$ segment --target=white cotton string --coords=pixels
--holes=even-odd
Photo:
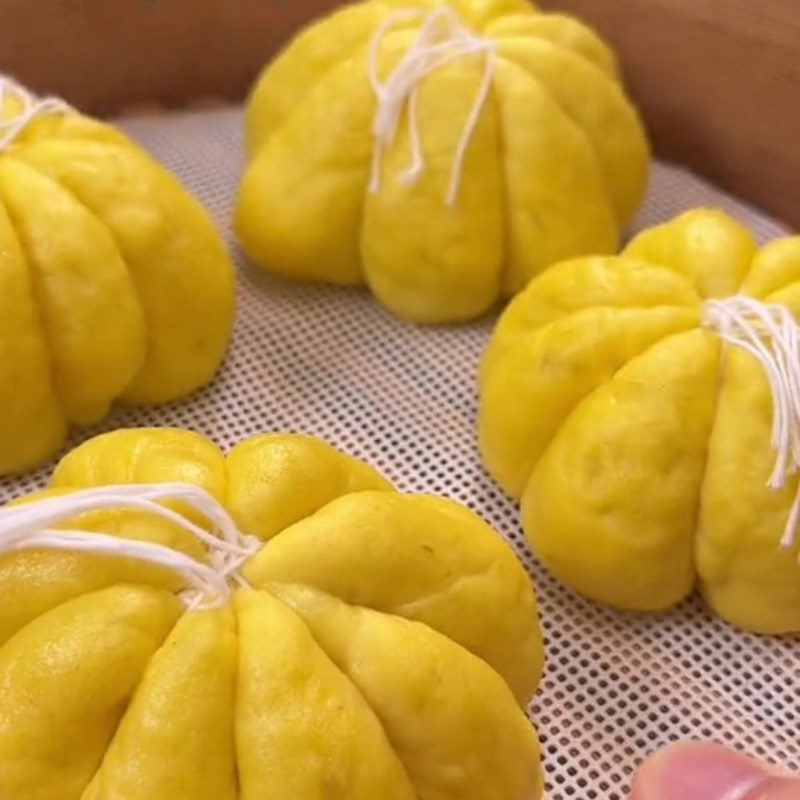
[[[402,9],[388,16],[377,29],[371,41],[368,54],[368,75],[378,101],[373,124],[374,145],[369,190],[375,194],[380,187],[383,152],[394,140],[404,108],[406,108],[411,152],[411,163],[401,176],[402,182],[414,184],[426,168],[421,142],[417,106],[417,87],[424,77],[454,61],[473,55],[484,55],[483,76],[456,150],[444,202],[453,207],[458,194],[467,150],[490,92],[496,65],[496,46],[494,42],[474,35],[451,8],[442,6],[426,14],[418,9]],[[424,19],[417,37],[385,81],[380,80],[378,67],[381,44],[388,33],[400,22]]]
[[[221,607],[231,594],[225,580],[219,572],[211,567],[196,561],[187,555],[158,544],[134,540],[124,540],[109,534],[63,529],[45,529],[35,531],[17,539],[0,538],[0,554],[4,554],[36,549],[59,550],[97,555],[129,558],[164,567],[181,576],[190,588],[181,594],[189,610]]]
[[[38,117],[45,114],[53,114],[64,113],[74,110],[66,102],[56,97],[50,97],[38,98],[13,79],[4,75],[0,75],[0,152],[11,146],[19,135]],[[16,100],[21,107],[11,116],[6,118],[3,114],[11,112],[3,111],[6,101],[10,98]]]
[[[190,609],[218,607],[230,597],[230,584],[246,586],[239,569],[262,546],[258,538],[243,535],[227,511],[209,494],[198,487],[186,484],[130,484],[94,488],[0,509],[0,553],[44,547],[134,558],[167,567],[184,577],[191,588],[182,595]],[[148,513],[173,523],[190,533],[208,547],[210,564],[203,564],[180,552],[159,544],[121,538],[102,533],[56,529],[50,526],[70,520],[83,513],[101,510],[133,510]],[[159,503],[166,500],[179,501],[202,515],[212,526],[211,532],[193,522],[183,515]]]
[[[711,300],[705,303],[703,319],[704,326],[718,334],[726,343],[742,349],[751,354],[763,367],[772,394],[773,410],[771,445],[776,454],[774,466],[767,485],[776,490],[784,487],[788,477],[800,470],[800,327],[789,310],[783,305],[765,304],[747,296],[736,296],[722,300]],[[786,549],[795,545],[800,514],[800,491],[793,502],[780,545]]]

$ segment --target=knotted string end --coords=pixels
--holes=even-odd
[[[716,333],[727,344],[740,348],[754,357],[763,368],[771,391],[773,406],[771,433],[771,446],[775,453],[775,461],[767,483],[768,487],[776,491],[783,489],[789,478],[800,469],[800,327],[789,309],[783,305],[763,303],[751,297],[738,295],[721,300],[710,300],[706,302],[703,315],[703,327]],[[780,543],[781,548],[789,549],[797,545],[797,531],[800,520],[800,486],[789,513]]]
[[[262,547],[260,539],[242,534],[225,508],[202,488],[188,484],[131,484],[93,488],[0,509],[0,554],[39,549],[58,550],[132,559],[167,568],[184,579],[188,588],[180,594],[188,610],[219,608],[229,601],[233,588],[249,586],[239,570]],[[180,551],[155,542],[121,538],[110,533],[53,527],[66,522],[73,522],[84,513],[103,510],[127,510],[146,513],[174,524],[192,535],[208,549],[208,563],[201,562]],[[204,517],[210,525],[210,530],[198,525],[182,514],[161,504],[166,501],[178,501]]]
[[[496,67],[496,43],[476,36],[464,24],[452,8],[441,6],[425,14],[421,9],[401,9],[388,16],[373,35],[368,52],[368,75],[377,99],[377,106],[373,122],[373,154],[368,191],[374,194],[380,190],[383,153],[394,142],[403,112],[406,109],[411,155],[410,165],[400,175],[400,182],[407,186],[415,184],[425,171],[426,165],[421,140],[417,104],[419,83],[427,76],[454,61],[475,55],[484,57],[484,67],[481,82],[457,146],[444,199],[447,206],[454,207],[458,196],[467,151],[491,89]],[[423,20],[417,37],[385,80],[380,79],[378,66],[381,46],[385,38],[398,23]]]
[[[39,117],[48,114],[60,114],[74,111],[70,105],[60,98],[51,96],[38,98],[17,81],[9,76],[0,74],[0,152],[8,149],[31,123]],[[19,109],[10,116],[6,117],[4,110],[9,100],[19,105]]]

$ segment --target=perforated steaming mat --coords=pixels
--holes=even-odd
[[[521,534],[516,508],[483,472],[475,445],[475,378],[477,363],[494,319],[454,328],[418,328],[392,318],[363,291],[293,284],[255,274],[239,255],[238,320],[232,349],[216,384],[188,401],[153,409],[119,410],[100,426],[73,437],[70,447],[101,431],[123,426],[169,425],[193,428],[228,448],[245,437],[269,429],[315,434],[377,466],[403,490],[444,494],[471,506],[505,536],[536,580],[547,641],[548,663],[544,683],[530,711],[541,732],[550,800],[625,800],[632,770],[650,751],[675,739],[702,738],[727,743],[793,769],[800,769],[800,642],[742,635],[714,618],[694,599],[672,613],[644,617],[617,613],[594,606],[559,586],[534,562]],[[240,111],[226,109],[126,118],[121,125],[168,166],[209,209],[230,246],[235,249],[230,220],[242,159]],[[649,226],[697,204],[722,206],[748,224],[763,241],[786,233],[779,224],[679,169],[658,165],[638,227]],[[43,485],[51,466],[23,479],[0,481],[0,501]]]

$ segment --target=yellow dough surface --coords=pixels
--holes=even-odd
[[[200,435],[180,429],[119,430],[88,441],[61,460],[46,491],[22,503],[68,499],[71,493],[109,485],[181,483],[201,488],[227,510],[243,535],[257,538],[256,549],[222,606],[187,611],[182,577],[144,561],[95,553],[40,549],[0,554],[0,796],[25,800],[259,800],[276,792],[288,800],[537,800],[543,792],[537,736],[524,711],[541,676],[543,652],[534,591],[526,572],[500,536],[470,511],[445,498],[400,494],[372,468],[312,437],[272,433],[244,441],[226,455]],[[105,534],[180,551],[202,563],[214,562],[186,527],[141,509],[108,508],[90,510],[61,527]],[[207,528],[207,519],[183,500],[168,507]]]
[[[249,159],[240,190],[236,214],[236,230],[246,252],[260,268],[294,278],[346,285],[367,284],[378,300],[397,315],[418,323],[456,322],[473,318],[524,287],[529,279],[554,262],[590,252],[613,253],[642,198],[649,168],[649,147],[639,116],[622,88],[613,52],[592,30],[571,16],[540,11],[525,0],[453,0],[447,7],[473,37],[479,37],[490,50],[453,58],[422,76],[401,111],[392,140],[378,147],[373,133],[379,101],[369,73],[374,65],[377,81],[386,83],[424,32],[428,13],[443,14],[442,5],[431,0],[368,0],[348,5],[305,28],[265,69],[251,92],[245,119]],[[488,69],[491,81],[469,137],[454,199],[449,194],[453,166]],[[418,143],[416,180],[406,178]],[[443,31],[438,46],[452,47],[451,31]]]
[[[698,209],[638,235],[617,258],[596,257],[565,261],[539,276],[512,302],[498,324],[483,359],[480,374],[479,440],[486,467],[509,494],[521,498],[524,529],[538,557],[564,583],[592,599],[626,610],[662,610],[678,604],[698,585],[713,610],[740,628],[763,633],[800,632],[800,569],[797,546],[779,546],[799,487],[796,474],[778,491],[767,486],[775,460],[771,439],[773,397],[763,366],[742,348],[723,345],[718,333],[703,323],[703,303],[742,294],[800,315],[800,237],[781,239],[760,249],[746,228],[718,210]]]
[[[224,355],[232,328],[234,297],[232,265],[219,235],[201,205],[157,162],[116,129],[69,110],[52,110],[35,117],[0,153],[0,475],[27,470],[53,456],[64,443],[69,427],[96,423],[106,415],[113,403],[161,403],[183,397],[211,381]],[[2,94],[0,121],[18,118],[21,87]],[[0,75],[0,85],[7,88],[8,80]]]

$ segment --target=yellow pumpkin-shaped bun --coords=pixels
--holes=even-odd
[[[800,336],[795,319],[800,313],[800,237],[781,239],[759,249],[749,231],[719,210],[695,210],[637,236],[619,257],[582,258],[558,264],[537,278],[510,305],[497,326],[481,365],[479,439],[486,466],[507,492],[522,499],[523,527],[537,555],[562,582],[592,599],[624,609],[661,610],[681,602],[698,583],[712,609],[744,630],[769,633],[800,631],[800,574],[796,527],[790,515],[797,502],[798,481],[773,450],[773,386],[761,361],[771,344],[757,335],[759,357],[728,341],[719,313],[733,326],[738,314],[747,324],[747,308],[781,317],[790,350],[781,352],[786,366],[798,362]],[[797,416],[776,438],[798,435]],[[789,366],[782,371],[791,384],[800,374]],[[778,386],[781,408],[788,395]]]
[[[60,101],[36,98],[11,80],[0,75],[0,475],[27,469],[52,456],[62,445],[70,426],[94,423],[107,414],[112,403],[160,403],[182,397],[210,381],[222,359],[229,338],[233,313],[233,270],[223,244],[203,209],[168,172],[115,128],[80,115]]]
[[[612,253],[642,198],[649,164],[648,144],[638,115],[622,89],[613,52],[590,30],[572,16],[540,12],[526,0],[454,0],[449,6],[430,0],[371,0],[349,5],[303,30],[265,70],[252,91],[247,110],[246,135],[249,158],[238,201],[235,224],[244,250],[259,267],[291,277],[347,285],[367,284],[380,302],[400,316],[421,323],[452,322],[476,317],[501,297],[514,294],[546,266],[562,259],[591,252]]]
[[[542,672],[542,648],[533,586],[509,547],[480,518],[446,498],[401,494],[369,467],[310,437],[274,434],[246,440],[226,456],[200,435],[176,429],[137,429],[109,433],[83,444],[60,463],[46,492],[0,510],[0,797],[27,800],[254,800],[277,794],[285,800],[417,800],[536,800],[542,793],[537,737],[523,710]]]

